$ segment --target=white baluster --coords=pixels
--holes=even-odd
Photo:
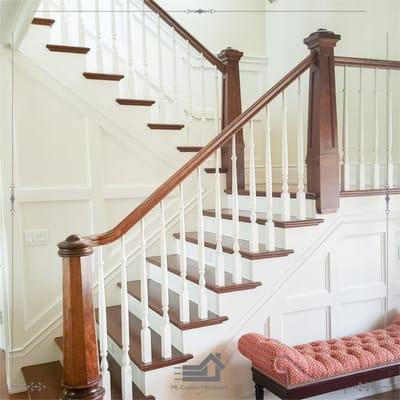
[[[178,80],[177,59],[177,39],[176,32],[174,28],[172,28],[172,40],[173,60],[173,93],[174,101],[177,101],[179,96],[178,95],[179,88],[178,84]]]
[[[191,56],[191,52],[190,45],[189,41],[186,41],[187,64],[187,86],[188,90],[187,94],[188,100],[188,112],[190,117],[192,117],[192,111],[193,113],[192,106],[192,79],[191,74],[192,76]]]
[[[68,44],[69,42],[68,20],[68,14],[66,11],[66,4],[65,0],[60,0],[61,21],[61,40],[62,44]]]
[[[303,114],[302,98],[301,81],[301,76],[298,79],[298,134],[297,147],[298,181],[298,185],[296,197],[298,205],[298,211],[297,215],[299,219],[304,220],[306,217],[306,200],[304,180],[304,137]]]
[[[171,345],[171,329],[169,315],[169,296],[168,273],[167,247],[166,240],[166,231],[165,212],[164,201],[161,201],[160,205],[161,217],[161,281],[162,299],[163,325],[161,331],[161,353],[163,358],[170,358],[172,354]]]
[[[221,193],[220,168],[221,164],[220,159],[220,150],[215,151],[215,218],[217,226],[216,233],[216,245],[215,268],[215,282],[217,286],[224,286],[225,284],[224,258],[222,246],[222,216]],[[219,133],[220,128],[219,123],[219,88],[218,71],[215,66],[215,128],[216,134]]]
[[[129,400],[133,398],[132,389],[132,374],[129,355],[130,341],[129,311],[127,284],[127,267],[126,244],[126,240],[125,236],[122,236],[121,241],[121,315],[122,337],[122,364],[121,368],[122,380],[122,400]]]
[[[205,267],[205,246],[204,231],[203,208],[203,192],[201,174],[201,170],[200,166],[197,170],[197,208],[198,250],[198,257],[199,279],[199,294],[198,315],[200,319],[206,319],[208,316],[207,291],[206,290]]]
[[[187,262],[186,239],[185,214],[184,198],[183,187],[182,182],[179,186],[180,210],[180,272],[181,282],[180,305],[180,318],[181,322],[190,322],[189,305],[189,294],[187,282]]]
[[[147,271],[146,248],[146,244],[144,224],[143,218],[140,223],[141,235],[141,245],[142,249],[141,256],[141,295],[142,317],[141,342],[141,358],[143,363],[148,363],[152,361],[151,340],[151,333],[149,327],[149,321],[148,316],[149,312],[148,299],[148,290]]]
[[[116,27],[116,21],[115,4],[115,0],[111,0],[111,11],[110,15],[111,19],[111,24],[112,46],[112,67],[113,73],[118,73],[119,71],[119,56],[118,43]]]
[[[257,219],[256,206],[257,202],[256,183],[255,156],[254,124],[253,118],[250,122],[250,130],[249,163],[249,173],[250,195],[250,235],[250,252],[258,252],[259,248],[258,228]]]
[[[144,98],[147,98],[149,95],[149,71],[147,44],[147,37],[146,14],[146,10],[145,1],[143,0],[142,9],[142,49],[143,71],[143,77],[144,83],[143,81],[144,89]]]
[[[287,115],[286,93],[284,90],[282,93],[282,191],[281,195],[282,205],[282,213],[281,217],[283,221],[287,221],[291,219],[290,208],[290,197],[288,181],[288,138]]]
[[[165,120],[166,114],[165,94],[164,79],[163,51],[162,48],[163,42],[162,44],[161,18],[159,14],[157,14],[157,42],[158,64],[158,77],[159,95],[159,99],[158,104],[160,116],[159,117],[161,121]]]
[[[96,58],[97,68],[98,72],[103,72],[104,68],[103,55],[103,50],[102,35],[100,18],[101,16],[99,10],[99,0],[95,0],[95,21],[96,43]]]
[[[393,188],[393,157],[392,153],[393,141],[393,106],[391,78],[391,71],[392,70],[388,69],[387,74],[387,123],[388,128],[387,147],[387,184],[389,188]]]
[[[201,90],[202,102],[201,123],[201,129],[200,138],[201,143],[202,143],[207,140],[204,136],[206,119],[206,92],[205,71],[205,61],[203,53],[200,54],[201,67],[200,65],[201,71]]]
[[[364,106],[364,99],[363,76],[363,70],[360,66],[359,73],[359,189],[364,190],[366,185],[365,178],[366,178],[365,173],[366,173],[365,164],[364,150],[365,144],[365,129]]]
[[[238,191],[237,168],[237,159],[236,142],[236,138],[233,134],[232,141],[232,183],[232,189],[233,207],[232,211],[233,233],[233,255],[234,259],[233,274],[233,283],[238,284],[242,283],[242,263],[240,251],[239,232],[240,221],[239,220],[239,200]]]
[[[84,47],[85,45],[85,27],[83,14],[82,9],[82,0],[77,0],[78,20],[78,41],[80,45]]]
[[[380,176],[379,153],[379,101],[377,87],[377,68],[374,71],[374,94],[375,116],[375,132],[374,155],[374,176],[373,180],[374,184],[374,189],[380,189]]]
[[[271,142],[271,125],[269,107],[267,104],[266,111],[266,129],[265,152],[265,157],[266,163],[265,174],[266,196],[267,220],[265,225],[266,227],[266,247],[268,251],[275,251],[275,232],[273,218],[273,196],[272,173],[272,165]]]
[[[343,116],[342,125],[343,147],[343,181],[344,179],[343,186],[345,191],[350,190],[350,175],[349,152],[349,145],[348,122],[348,100],[347,77],[347,68],[348,67],[344,66],[343,85]]]
[[[42,1],[43,17],[46,18],[50,18],[50,1],[48,0],[44,0]]]
[[[161,18],[159,14],[157,14],[157,41],[158,63],[158,81],[160,93],[162,96],[164,92],[163,61],[162,43],[161,30]]]
[[[130,11],[130,0],[126,0],[126,7],[127,11],[126,16],[126,23],[127,45],[127,54],[128,70],[127,83],[128,97],[135,97],[136,92],[134,63],[133,58],[133,44],[132,35],[133,31],[131,14]]]
[[[102,248],[101,246],[97,248],[97,258],[99,287],[98,288],[99,316],[99,332],[100,354],[101,361],[100,366],[102,378],[102,384],[105,390],[104,400],[111,400],[111,392],[110,373],[108,369],[108,362],[107,358],[108,354],[108,344],[107,323],[106,304],[105,293],[104,270],[104,264]]]
[[[187,114],[186,127],[187,142],[189,143],[190,124],[193,119],[193,115],[192,94],[192,73],[191,54],[191,50],[189,41],[186,41],[187,68],[187,111],[186,109]]]

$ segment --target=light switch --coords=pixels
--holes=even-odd
[[[36,246],[49,244],[48,243],[49,232],[48,229],[40,229],[36,230],[30,230],[24,231],[25,246]]]

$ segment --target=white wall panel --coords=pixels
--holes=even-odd
[[[87,187],[89,183],[87,130],[86,129],[86,119],[79,110],[67,106],[67,104],[61,97],[57,96],[26,74],[21,72],[16,75],[15,114],[16,121],[17,167],[19,188],[36,188],[40,189],[66,187]]]
[[[315,308],[287,313],[282,314],[282,327],[283,333],[281,341],[289,345],[293,345],[302,343],[306,343],[311,341],[328,339],[330,335],[329,310],[328,306],[321,308]]]
[[[380,233],[373,233],[371,234],[360,234],[353,236],[346,236],[336,251],[336,255],[335,260],[340,271],[341,284],[342,288],[349,288],[353,287],[379,283],[385,283],[385,277],[384,236]]]

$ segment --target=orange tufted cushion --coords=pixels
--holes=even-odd
[[[317,341],[307,344],[290,347],[276,340],[254,333],[246,334],[240,338],[238,346],[241,353],[251,360],[253,367],[283,385],[289,387],[310,382],[315,380],[342,375],[390,363],[400,362],[400,313],[389,327],[348,337],[323,341]]]

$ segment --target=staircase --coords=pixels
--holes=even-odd
[[[194,50],[199,51],[202,86],[207,86],[204,63],[209,61],[216,75],[215,105],[211,127],[206,123],[207,105],[197,120],[203,130],[213,130],[218,134],[198,145],[170,146],[169,152],[193,153],[193,157],[150,196],[109,232],[89,236],[71,235],[59,245],[59,255],[63,258],[64,336],[55,338],[61,361],[29,366],[22,369],[31,399],[60,398],[64,386],[64,399],[138,399],[171,398],[176,366],[198,364],[208,355],[216,352],[252,308],[311,246],[334,220],[334,213],[339,209],[340,187],[351,189],[339,172],[346,169],[346,163],[338,148],[336,126],[335,67],[333,48],[339,36],[327,31],[318,31],[305,40],[312,53],[243,113],[240,102],[239,61],[242,53],[228,48],[216,58],[152,0],[144,0],[143,8],[154,13],[159,43],[161,39],[161,22],[172,29],[172,52],[176,58],[177,35],[188,45],[187,60],[189,65]],[[100,108],[112,106],[157,109],[142,119],[148,131],[179,133],[194,124],[195,117],[190,100],[180,98],[176,64],[172,69],[174,100],[169,102],[161,72],[158,77],[158,94],[151,98],[153,83],[149,72],[150,60],[144,60],[144,70],[133,71],[131,53],[128,48],[127,75],[115,72],[115,66],[122,63],[117,52],[114,32],[111,52],[112,72],[86,70],[81,58],[93,50],[78,43],[74,45],[46,43],[47,60],[54,53],[62,53],[82,67],[81,74],[87,80],[104,82],[104,88],[87,96]],[[286,88],[298,83],[298,129],[296,185],[289,184],[289,148]],[[281,175],[273,177],[272,156],[276,150],[271,142],[271,122],[275,116],[270,114],[270,104],[279,97],[282,101],[281,116]],[[32,21],[36,28],[47,30],[60,23],[62,32],[68,23],[62,18],[40,15]],[[256,135],[263,135],[265,163],[262,180],[256,178]],[[302,76],[311,70],[312,100],[307,98],[302,86]],[[308,149],[304,150],[304,106],[306,100],[309,111]],[[116,280],[106,280],[106,266],[116,262],[121,272]],[[83,84],[67,70],[62,80],[78,90]],[[156,239],[148,238],[148,227],[155,219],[160,224]],[[97,64],[103,64],[100,33],[97,26]],[[133,81],[143,89],[133,91],[141,96],[126,96]],[[78,37],[85,37],[85,28],[78,14]],[[256,127],[255,118],[262,113],[265,124],[261,130]],[[48,71],[53,74],[62,71],[59,60]],[[354,66],[354,61],[341,57],[339,65]],[[96,276],[92,276],[90,266],[92,253],[96,264]],[[35,59],[28,37],[23,47]],[[248,173],[245,173],[245,151],[248,152]],[[159,69],[162,64],[162,50],[159,44]],[[176,201],[168,202],[167,195],[174,193]],[[306,180],[304,169],[306,151],[308,168]],[[391,193],[399,192],[392,183]]]

